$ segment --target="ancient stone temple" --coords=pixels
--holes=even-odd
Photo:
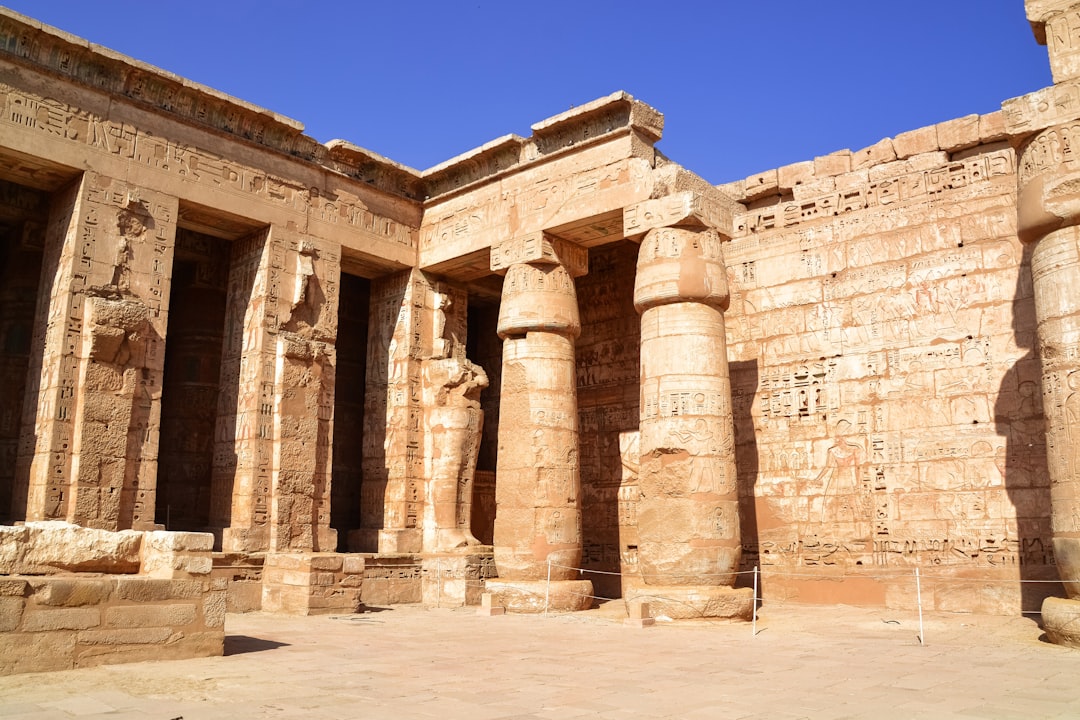
[[[672,617],[749,617],[756,578],[762,600],[1014,614],[1041,611],[1053,640],[1080,643],[1070,624],[1080,616],[1080,175],[1080,2],[1027,0],[1030,24],[1049,51],[1054,83],[986,115],[964,116],[715,187],[657,151],[664,117],[624,92],[601,98],[420,172],[341,140],[320,145],[298,123],[14,14],[0,10],[0,359],[7,380],[0,405],[0,673],[121,661],[172,649],[173,656],[220,652],[224,611],[349,612],[365,604],[485,605],[523,612],[580,610],[609,599],[648,603]]]

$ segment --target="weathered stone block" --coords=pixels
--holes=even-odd
[[[224,625],[227,606],[227,591],[215,591],[205,595],[203,601],[203,621],[206,627],[211,628],[222,628]]]
[[[26,579],[0,577],[0,596],[14,596],[19,597],[27,595],[31,590],[29,583]]]
[[[342,570],[343,560],[343,556],[336,554],[327,554],[323,555],[312,555],[310,559],[310,566],[312,570],[336,572]]]
[[[115,586],[115,581],[111,579],[55,577],[51,578],[33,579],[28,582],[33,589],[34,602],[41,605],[71,607],[100,605],[108,601]]]
[[[168,627],[153,627],[151,628],[133,628],[86,630],[78,632],[76,639],[79,645],[127,645],[150,644],[160,645],[166,642],[173,634],[173,629]]]
[[[12,631],[19,627],[22,619],[23,609],[25,605],[25,601],[22,597],[4,596],[0,596],[0,633]]]
[[[0,676],[19,673],[42,672],[71,669],[74,663],[74,654],[76,631],[69,632],[11,633],[0,634]]]
[[[897,156],[891,138],[884,138],[876,143],[859,151],[852,153],[851,162],[852,170],[871,167],[896,160]]]
[[[122,600],[131,600],[139,602],[154,602],[172,599],[199,598],[203,592],[203,582],[199,580],[188,580],[178,579],[172,580],[152,578],[121,578],[116,579],[117,584],[115,598]]]
[[[186,532],[176,531],[151,531],[144,534],[144,551],[171,552],[212,552],[214,541],[213,535],[209,533]]]
[[[21,632],[26,633],[62,630],[83,630],[100,626],[100,610],[96,608],[57,608],[55,609],[27,609],[24,614]]]
[[[939,150],[937,134],[937,126],[926,127],[900,133],[893,138],[893,147],[898,159],[902,160],[915,155]]]
[[[747,200],[753,200],[779,194],[780,190],[778,175],[778,171],[776,169],[752,175],[745,179],[742,190],[742,196]]]
[[[778,186],[781,192],[789,192],[797,186],[814,180],[814,169],[815,165],[814,161],[803,161],[780,167],[777,171]]]
[[[980,115],[974,114],[937,124],[937,136],[939,149],[948,152],[953,152],[978,145],[980,141],[979,122]]]
[[[24,574],[33,575],[68,572],[136,573],[140,569],[142,533],[134,531],[113,532],[82,527],[59,521],[38,521],[19,526],[0,526],[0,573],[10,575]]]
[[[122,628],[140,628],[164,626],[176,627],[191,624],[196,619],[196,605],[184,603],[155,606],[123,606],[107,608],[105,612],[105,623],[107,627]]]
[[[979,135],[981,143],[988,143],[1008,139],[1009,135],[1005,127],[1005,116],[1002,110],[990,113],[979,116]]]
[[[814,162],[814,175],[818,178],[835,176],[851,171],[851,152],[847,148],[824,156],[815,157]]]

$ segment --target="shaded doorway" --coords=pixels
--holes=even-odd
[[[493,542],[493,530],[496,506],[495,494],[502,359],[502,341],[497,334],[499,302],[470,296],[467,317],[466,357],[482,367],[488,376],[489,384],[481,393],[480,400],[484,414],[483,425],[473,487],[471,526],[472,534],[482,543],[490,546]]]
[[[575,347],[579,422],[583,557],[584,578],[592,581],[596,595],[607,600],[623,596],[619,573],[633,571],[636,558],[636,501],[620,492],[636,489],[636,475],[629,476],[623,454],[636,451],[636,444],[628,444],[630,435],[636,433],[639,425],[640,379],[640,319],[633,302],[638,246],[626,240],[590,250],[588,274],[575,280],[582,330]]]
[[[365,394],[370,296],[370,281],[344,272],[341,274],[336,349],[333,446],[330,526],[338,532],[338,551],[347,552],[349,533],[361,529],[361,497]]]
[[[170,530],[205,532],[210,530],[211,479],[214,460],[215,427],[218,411],[231,248],[228,241],[190,230],[178,229],[173,269],[164,369],[155,521]]]
[[[43,256],[45,229],[48,219],[50,197],[48,193],[0,180],[0,373],[4,379],[0,393],[0,524],[22,518],[24,508],[19,512],[13,506],[16,460],[20,430],[23,423],[24,400],[30,364],[34,321],[36,316]]]

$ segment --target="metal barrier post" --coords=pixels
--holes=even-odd
[[[545,590],[545,603],[544,614],[547,615],[548,613],[550,598],[551,567],[551,562],[550,557],[547,560],[547,580]]]
[[[758,566],[755,565],[753,572],[754,576],[753,585],[753,597],[752,636],[756,637],[756,624],[757,614],[758,592]]]
[[[919,639],[920,645],[925,645],[923,621],[923,615],[921,593],[921,585],[919,569],[917,566],[915,569],[915,575],[917,590],[917,599],[919,615]]]

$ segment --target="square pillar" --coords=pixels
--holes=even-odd
[[[43,279],[33,339],[33,352],[16,471],[16,508],[25,512],[26,519],[64,519],[81,525],[111,530],[153,528],[164,348],[178,200],[88,171],[79,181],[55,196],[46,237]]]

